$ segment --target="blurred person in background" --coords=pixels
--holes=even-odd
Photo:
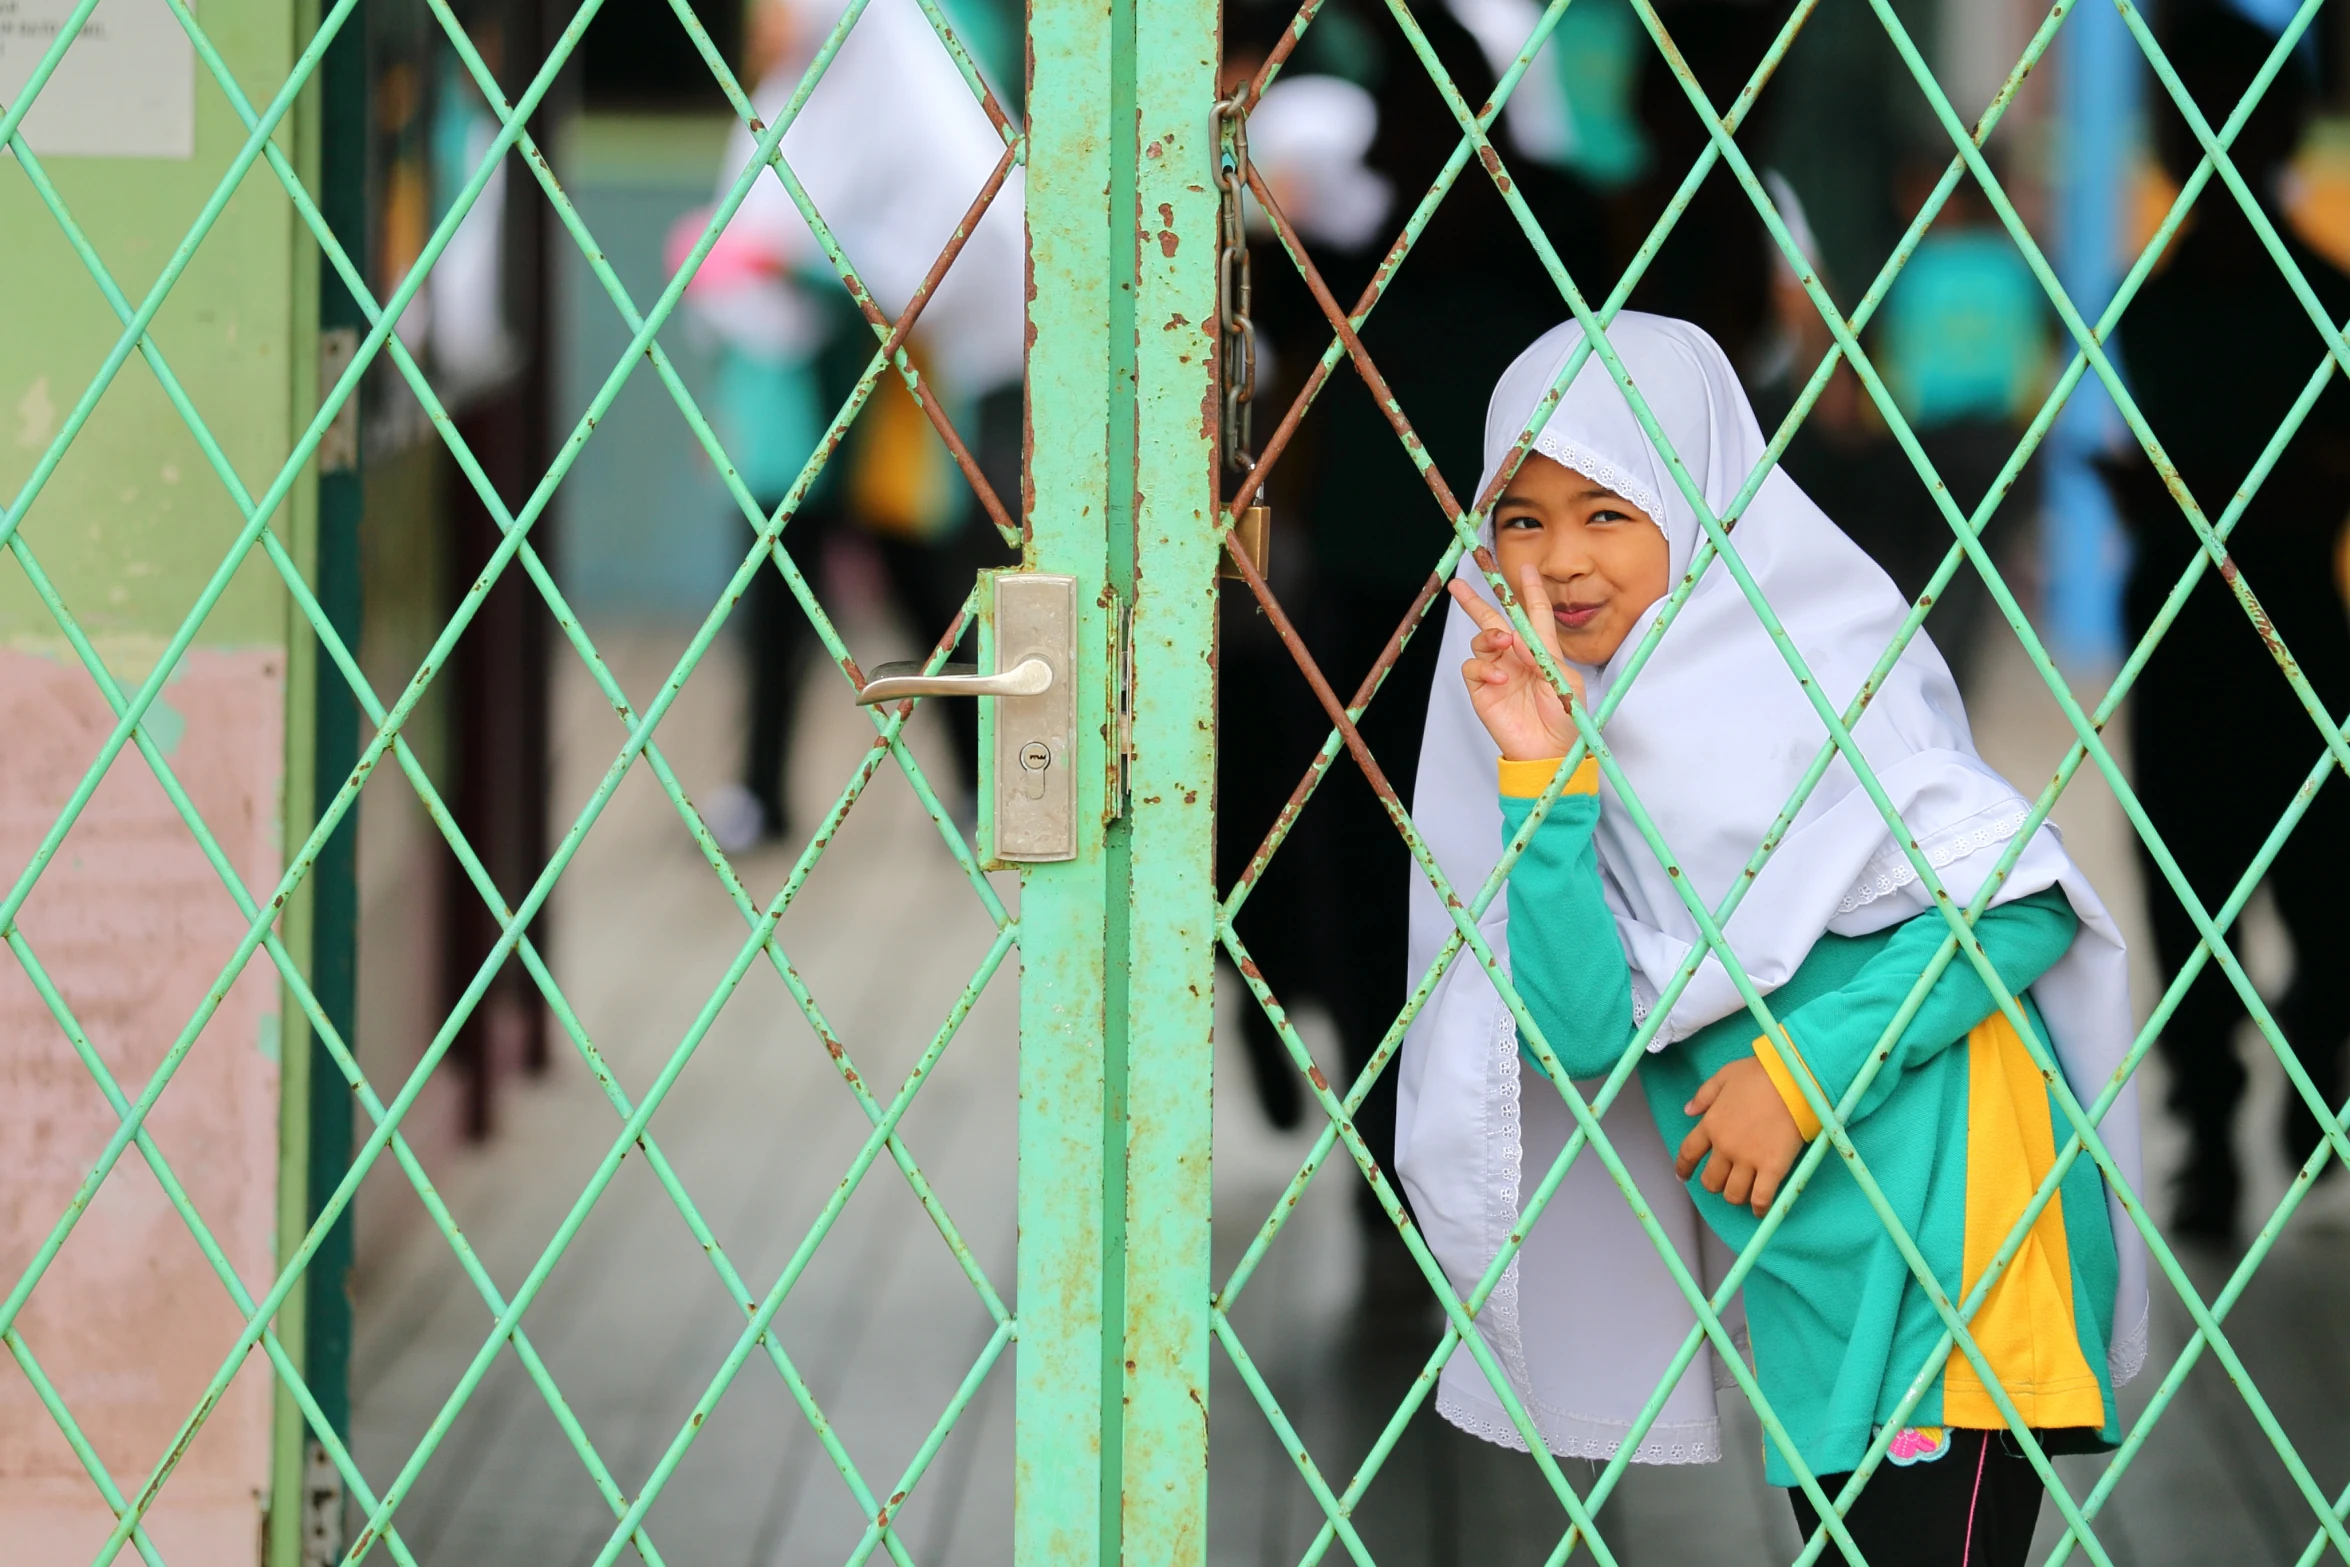
[[[1605,197],[1640,176],[1647,154],[1634,103],[1643,60],[1655,50],[1629,0],[1577,0],[1559,18],[1550,46],[1536,63],[1537,72],[1547,65],[1558,83],[1561,125],[1550,148],[1530,148],[1577,175]]]
[[[1749,194],[1726,163],[1716,162],[1632,290],[1631,307],[1693,322],[1719,343],[1751,394],[1777,381],[1787,356],[1774,287],[1783,257]],[[1633,102],[1644,150],[1639,174],[1612,203],[1610,230],[1616,271],[1628,266],[1709,144],[1706,126],[1662,52],[1644,39],[1639,44]],[[1731,104],[1763,56],[1786,7],[1780,3],[1746,4],[1733,0],[1689,0],[1662,13],[1671,36],[1707,100],[1718,109]],[[1738,133],[1751,158],[1771,144],[1777,100],[1767,92],[1760,95]],[[1765,172],[1766,187],[1801,245],[1808,229],[1785,181]],[[1766,434],[1785,404],[1760,410]]]
[[[2205,515],[2216,522],[2255,465],[2326,351],[2319,333],[2236,200],[2215,178],[2121,323],[2121,358],[2137,403]],[[2316,761],[2323,742],[2221,572],[2205,571],[2147,662],[2133,694],[2132,750],[2136,792],[2205,909],[2218,910]],[[2350,639],[2334,566],[2350,501],[2350,387],[2336,374],[2253,497],[2226,547],[2322,704],[2338,719],[2350,698]],[[2264,881],[2293,949],[2292,979],[2271,1011],[2329,1106],[2344,1095],[2343,1046],[2350,1029],[2350,973],[2340,960],[2350,925],[2340,902],[2339,871],[2350,859],[2350,786],[2329,775]],[[2206,965],[2166,1024],[2159,1043],[2171,1072],[2170,1104],[2192,1137],[2178,1181],[2173,1226],[2181,1234],[2220,1241],[2235,1234],[2240,1183],[2231,1127],[2247,1079],[2234,1037],[2246,1008],[2216,964]],[[2295,236],[2279,187],[2308,123],[2311,83],[2298,59],[2288,60],[2232,147],[2232,159],[2330,319],[2350,317],[2350,280]],[[2148,631],[2200,544],[2147,458],[2135,448],[2104,465],[2135,549],[2124,609],[2133,642]],[[2275,45],[2271,33],[2215,6],[2178,17],[2164,37],[2165,51],[2207,121],[2216,126],[2230,114]],[[2142,844],[2157,953],[2167,982],[2192,958],[2200,937]],[[2152,94],[2158,152],[2172,180],[2188,178],[2202,150],[2159,85]],[[2319,1125],[2297,1092],[2288,1089],[2278,1147],[2294,1167],[2317,1147]]]
[[[1832,339],[1753,199],[1726,164],[1717,163],[1700,184],[1634,286],[1628,302],[1636,308],[1693,322],[1723,347],[1753,403],[1767,437],[1774,434]],[[1638,155],[1635,174],[1610,197],[1608,222],[1614,269],[1629,268],[1709,143],[1706,127],[1664,56],[1644,35],[1631,40]],[[1852,374],[1841,368],[1784,454],[1782,465],[1841,518],[1856,541],[1876,554],[1876,484],[1851,482],[1854,470],[1871,471],[1881,439],[1860,419]],[[1726,109],[1742,91],[1786,17],[1787,0],[1687,0],[1662,12],[1676,46],[1709,104]],[[1740,125],[1739,142],[1758,163],[1758,172],[1773,209],[1815,275],[1824,275],[1819,246],[1796,190],[1779,171],[1760,161],[1776,140],[1783,96],[1764,91]]]
[[[1382,248],[1401,221],[1392,184],[1364,162],[1380,121],[1378,103],[1360,81],[1334,72],[1331,43],[1362,23],[1349,13],[1329,35],[1318,22],[1249,116],[1250,161],[1311,253],[1324,262]],[[1218,881],[1229,892],[1310,762],[1321,738],[1320,709],[1270,622],[1243,583],[1226,584],[1219,639]],[[1320,314],[1254,202],[1250,204],[1258,368],[1253,442],[1259,452],[1328,337],[1311,337]],[[1321,906],[1301,848],[1292,844],[1265,867],[1242,912],[1239,931],[1285,1007],[1328,1003],[1313,925]],[[1242,1000],[1239,1033],[1259,1104],[1273,1126],[1292,1129],[1304,1117],[1304,1087],[1275,1026],[1252,998]],[[1310,545],[1296,523],[1295,466],[1287,459],[1273,468],[1262,501],[1272,502],[1276,538],[1267,568],[1269,584],[1292,617],[1304,616],[1315,585]],[[1292,18],[1280,0],[1235,0],[1227,7],[1219,91],[1224,97],[1245,89]],[[1240,475],[1225,471],[1219,482],[1229,496]]]
[[[1004,145],[914,0],[871,0],[782,140],[782,155],[880,311],[900,315],[1002,156]],[[780,506],[879,344],[778,176],[763,171],[689,286],[687,303],[722,343],[715,420],[728,456],[765,514]],[[1013,560],[929,421],[894,370],[884,372],[849,434],[791,517],[780,539],[818,598],[827,598],[832,563],[852,531],[877,556],[901,615],[924,650],[948,628],[981,568]],[[927,303],[908,352],[1008,511],[1018,508],[1024,271],[1021,172],[1016,167]],[[703,814],[729,851],[793,834],[786,759],[806,664],[818,643],[811,618],[771,562],[751,578],[742,612],[749,667],[749,717],[743,780],[714,792]],[[765,124],[786,110],[808,66],[846,10],[843,0],[755,0],[745,27],[754,105]],[[977,764],[974,704],[945,703],[967,812]],[[750,129],[735,124],[718,176],[722,194],[756,153]],[[684,217],[671,234],[671,265],[680,264],[708,221],[707,209]]]
[[[2015,444],[2045,368],[2046,311],[2033,281],[1971,183],[1958,188],[1897,282],[1876,322],[1877,358],[1945,486],[1971,512]],[[1798,271],[1727,164],[1716,164],[1691,198],[1629,297],[1636,308],[1693,321],[1720,343],[1737,370],[1768,436],[1774,436],[1834,341]],[[1829,510],[1907,597],[1920,595],[1955,537],[1924,483],[1848,366],[1840,366],[1785,449],[1780,465]],[[1610,201],[1616,265],[1628,267],[1709,143],[1707,128],[1663,55],[1643,37],[1635,40],[1638,172]],[[1724,110],[1743,89],[1789,14],[1787,0],[1685,0],[1659,13],[1708,102]],[[1833,290],[1819,242],[1793,184],[1766,160],[1780,142],[1788,88],[1783,83],[1759,93],[1738,130],[1773,209],[1813,276]],[[1970,565],[1953,578],[1926,628],[1963,682],[1981,629],[1989,594]],[[1986,525],[1986,546],[1995,551],[2012,518],[2030,514],[2028,498],[2011,494]],[[1915,212],[1941,171],[1939,164],[1907,183],[1908,212]]]
[[[1872,326],[1875,363],[1950,496],[1962,513],[1971,517],[2018,444],[2047,384],[2050,313],[2045,295],[1971,176],[1962,176],[1895,282]],[[1877,560],[1914,601],[1957,537],[1905,455],[1898,456],[1906,483],[1888,476],[1887,523]],[[1971,563],[1962,563],[1931,610],[1926,627],[1964,688],[1968,681],[1992,602],[1984,579]],[[2020,518],[2036,514],[2037,469],[2026,467],[1982,527],[1982,544],[1996,562]],[[1922,208],[1947,162],[1927,156],[1916,160],[1901,179],[1902,208],[1911,215]]]

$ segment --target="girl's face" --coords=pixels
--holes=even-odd
[[[1530,454],[1494,510],[1496,552],[1504,580],[1517,584],[1526,565],[1535,567],[1547,591],[1561,653],[1575,663],[1594,667],[1605,664],[1624,642],[1641,613],[1666,595],[1670,569],[1669,548],[1662,530],[1647,512],[1595,481],[1540,454]]]

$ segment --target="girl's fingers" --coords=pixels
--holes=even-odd
[[[1484,688],[1508,684],[1514,677],[1506,663],[1494,656],[1478,656],[1465,661],[1461,667],[1462,678],[1472,694]]]
[[[1680,1147],[1676,1161],[1677,1178],[1685,1182],[1712,1148],[1712,1139],[1709,1131],[1702,1122],[1688,1134]]]
[[[1507,619],[1486,602],[1465,582],[1456,578],[1448,584],[1448,590],[1455,601],[1479,627],[1487,631],[1507,629]]]
[[[1539,569],[1531,562],[1522,567],[1518,586],[1519,596],[1538,635],[1555,660],[1561,656],[1557,640],[1556,625],[1549,614],[1550,598],[1543,586]],[[1542,612],[1537,614],[1537,605]]]
[[[1717,1150],[1713,1157],[1709,1158],[1699,1178],[1699,1185],[1707,1191],[1718,1195],[1723,1193],[1726,1183],[1735,1169],[1727,1157]]]
[[[1765,1215],[1776,1198],[1783,1176],[1766,1171],[1758,1171],[1749,1200],[1750,1207],[1758,1218]]]
[[[1721,1189],[1721,1195],[1730,1203],[1743,1205],[1749,1202],[1754,1188],[1756,1171],[1753,1166],[1741,1162],[1732,1166]]]
[[[1489,645],[1489,634],[1484,634],[1472,642],[1473,657],[1462,665],[1463,676],[1471,687],[1501,683],[1509,678],[1503,650]]]

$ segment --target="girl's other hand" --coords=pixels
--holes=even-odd
[[[1505,615],[1478,596],[1466,583],[1456,579],[1449,585],[1453,598],[1480,628],[1471,645],[1473,656],[1460,669],[1476,712],[1508,761],[1534,761],[1565,756],[1578,737],[1567,708]],[[1550,601],[1538,570],[1531,563],[1522,570],[1518,597],[1545,649],[1566,677],[1577,705],[1585,701],[1581,674],[1560,653]]]
[[[1749,1206],[1758,1217],[1767,1212],[1786,1175],[1803,1151],[1805,1139],[1761,1062],[1751,1056],[1730,1062],[1705,1082],[1684,1109],[1699,1120],[1682,1144],[1675,1164],[1678,1177],[1685,1182],[1703,1164],[1700,1185],[1732,1202]]]

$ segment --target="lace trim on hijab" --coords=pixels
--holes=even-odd
[[[1492,1067],[1498,1080],[1498,1109],[1501,1176],[1488,1186],[1488,1236],[1497,1251],[1517,1229],[1523,1164],[1522,1109],[1523,1084],[1515,1019],[1496,995],[1496,1022],[1491,1046],[1494,1056]],[[1519,1308],[1519,1268],[1514,1258],[1486,1302],[1485,1311],[1492,1325],[1491,1335],[1506,1375],[1522,1395],[1531,1391],[1531,1378],[1525,1363]]]
[[[2109,1351],[2109,1377],[2113,1386],[2120,1387],[2134,1380],[2142,1370],[2148,1354],[2148,1314],[2143,1310],[2134,1325],[2118,1337]]]
[[[1837,906],[1838,918],[1918,881],[1918,869],[1894,846],[1874,860]],[[1922,856],[1938,871],[1969,855],[2007,842],[2029,817],[2031,808],[2025,807],[1983,825],[1924,847]]]
[[[1648,483],[1636,477],[1605,457],[1546,426],[1533,443],[1536,451],[1610,489],[1646,512],[1661,532],[1665,529],[1665,507],[1662,499]]]
[[[1625,1424],[1551,1409],[1522,1398],[1553,1456],[1604,1462],[1613,1458],[1622,1446]],[[1633,1455],[1632,1462],[1648,1465],[1715,1463],[1722,1458],[1718,1422],[1692,1422],[1669,1426],[1653,1426]],[[1473,1436],[1519,1452],[1530,1452],[1526,1439],[1497,1407],[1492,1414],[1475,1407],[1445,1384],[1439,1384],[1437,1412],[1451,1424]]]

